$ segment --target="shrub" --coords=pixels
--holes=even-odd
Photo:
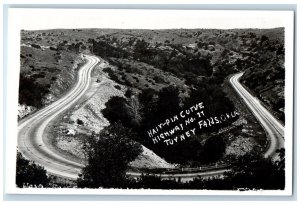
[[[35,186],[43,185],[41,186],[46,187],[49,185],[50,179],[47,175],[46,171],[43,167],[36,164],[35,163],[25,159],[20,152],[17,152],[17,156],[16,175],[16,185],[21,188],[25,185],[27,184]]]
[[[97,188],[101,187],[106,188],[124,188],[127,186],[128,180],[126,176],[126,172],[128,167],[128,163],[134,160],[142,151],[140,144],[135,142],[130,139],[134,134],[131,130],[127,129],[120,124],[117,123],[105,128],[97,135],[93,135],[89,137],[85,145],[85,152],[88,157],[88,164],[82,171],[77,180],[77,184],[79,188],[89,187],[90,188]]]

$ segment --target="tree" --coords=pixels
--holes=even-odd
[[[277,152],[279,157],[275,162],[275,164],[276,164],[278,168],[277,169],[280,174],[284,176],[285,168],[285,149],[283,148],[276,150],[276,154]]]
[[[179,96],[179,91],[178,87],[173,86],[169,86],[161,89],[158,94],[157,111],[160,115],[161,119],[167,118],[173,116],[178,113],[180,109],[180,104],[179,106],[180,101]]]
[[[282,156],[283,150],[280,150],[279,153],[281,153],[279,161],[275,162],[270,158],[264,158],[263,156],[252,153],[247,154],[243,156],[238,157],[231,165],[232,171],[226,174],[227,176],[227,183],[232,185],[233,189],[236,188],[262,189],[274,190],[275,189],[284,189],[285,185],[285,175],[284,166],[280,166],[283,164],[277,162],[284,162],[284,157]]]
[[[25,184],[27,185],[28,184],[33,186],[37,186],[42,185],[43,187],[47,187],[49,185],[50,179],[47,175],[46,171],[43,167],[36,164],[35,163],[25,159],[20,152],[17,152],[17,157],[16,176],[16,186],[22,188]]]
[[[267,36],[263,35],[261,37],[261,42],[263,42],[269,40],[269,38]]]
[[[132,94],[129,93],[130,97],[126,99],[122,97],[116,96],[112,97],[105,105],[106,107],[102,112],[105,118],[107,118],[111,124],[112,123],[121,122],[123,126],[130,127],[134,127],[138,126],[141,120],[140,117],[141,119],[139,112],[138,113],[139,107],[139,102],[137,98],[137,97]]]
[[[200,157],[204,163],[209,163],[214,162],[221,158],[223,155],[225,151],[226,145],[222,137],[218,136],[213,136],[206,140],[205,145],[204,143],[202,155],[200,155]]]
[[[115,123],[120,121],[124,126],[129,126],[131,123],[133,117],[130,115],[129,110],[126,99],[122,97],[117,96],[113,96],[105,105],[106,107],[102,112],[104,117],[108,119],[110,123]]]
[[[20,74],[19,96],[19,103],[21,104],[25,104],[29,106],[33,106],[39,108],[43,106],[42,102],[42,98],[49,92],[49,89],[45,86],[36,82],[35,81],[32,77],[25,76],[24,74]]]
[[[130,130],[124,127],[120,123],[116,123],[105,128],[98,134],[94,134],[90,136],[85,144],[85,152],[88,159],[88,164],[83,169],[77,180],[77,184],[79,188],[87,187],[92,188],[97,188],[101,187],[108,188],[125,188],[128,181],[126,175],[126,171],[128,167],[128,163],[132,161],[140,154],[142,150],[140,144],[139,144],[129,138],[134,138],[134,133]]]
[[[135,46],[134,47],[134,56],[137,58],[144,57],[149,55],[149,51],[148,49],[149,43],[147,42],[143,39],[142,40],[138,39],[136,42]]]
[[[213,84],[208,81],[202,81],[204,82],[199,82],[193,86],[191,90],[190,95],[188,99],[186,99],[185,106],[186,107],[188,107],[196,104],[200,102],[203,102],[207,114],[212,115],[217,115],[222,114],[226,112],[230,112],[234,111],[234,105],[232,102],[226,95],[219,86]]]

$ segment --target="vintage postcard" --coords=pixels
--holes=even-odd
[[[12,9],[8,11],[8,75],[10,91],[8,97],[11,103],[6,106],[9,113],[7,123],[10,128],[6,134],[6,189],[8,193],[42,194],[138,194],[273,195],[288,195],[292,194],[293,87],[293,47],[294,25],[293,12],[287,11],[142,10],[68,9]]]

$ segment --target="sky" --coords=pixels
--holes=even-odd
[[[109,28],[138,29],[161,29],[184,28],[190,29],[193,28],[217,28],[221,29],[244,28],[267,28],[284,27],[285,23],[284,12],[280,11],[217,11],[191,10],[122,10],[86,9],[9,9],[9,20],[13,20],[12,22],[22,29],[29,30],[51,29],[58,28]]]

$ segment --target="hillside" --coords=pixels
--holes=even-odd
[[[273,34],[269,32],[259,38],[255,38],[252,43],[252,45],[248,47],[249,54],[245,54],[249,56],[247,63],[246,61],[241,62],[243,68],[245,68],[245,72],[242,78],[242,82],[264,103],[284,124],[284,116],[285,98],[284,94],[285,78],[284,54],[285,54],[284,42],[278,38]]]
[[[76,81],[77,72],[78,70],[84,62],[78,52],[46,46],[42,44],[38,44],[39,42],[27,40],[21,44],[20,64],[21,64],[20,74],[19,97],[19,119],[30,113],[25,110],[30,110],[32,111],[40,108],[56,100],[70,88]]]
[[[54,136],[54,142],[64,151],[80,150],[81,140],[77,138],[78,134],[89,135],[92,131],[99,132],[108,124],[120,123],[125,127],[133,130],[136,135],[133,139],[146,147],[143,152],[149,154],[148,149],[155,153],[139,158],[151,161],[158,156],[171,163],[179,163],[186,166],[196,166],[227,161],[233,155],[241,155],[256,150],[262,151],[266,146],[266,137],[253,119],[243,113],[245,109],[238,105],[236,100],[224,85],[225,79],[230,75],[241,71],[245,72],[242,82],[283,120],[284,112],[284,31],[281,27],[276,29],[236,29],[230,30],[208,29],[139,30],[105,29],[62,29],[21,32],[21,66],[19,100],[20,108],[27,114],[46,105],[58,98],[69,89],[76,80],[76,72],[83,62],[81,54],[92,54],[104,59],[106,65],[99,70],[95,69],[90,94],[56,125],[59,136]],[[228,113],[240,112],[241,116],[236,116],[220,125],[212,126],[197,132],[194,137],[172,146],[167,146],[163,144],[154,144],[146,132],[183,110],[187,110],[192,106],[201,102],[205,105],[205,113],[208,118]],[[242,144],[249,148],[236,152],[231,148]],[[80,153],[76,152],[70,157],[80,157]],[[254,131],[260,132],[258,138],[253,135]],[[196,117],[194,112],[190,117]],[[164,167],[170,165],[162,163]]]

